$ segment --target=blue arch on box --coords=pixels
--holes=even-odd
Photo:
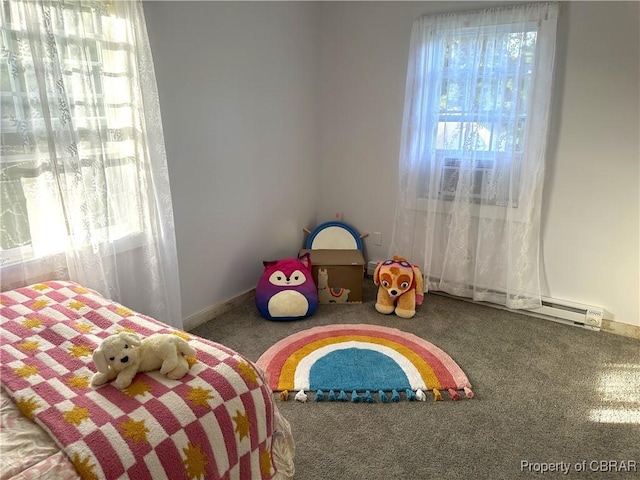
[[[361,251],[363,250],[363,246],[362,241],[359,234],[354,228],[347,224],[343,222],[335,221],[330,221],[322,224],[317,227],[312,231],[307,240],[306,245],[306,249],[313,249],[312,245],[315,237],[325,229],[331,227],[336,227],[341,228],[348,231],[353,237],[356,243],[357,249]]]

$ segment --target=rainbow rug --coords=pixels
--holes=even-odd
[[[340,324],[311,328],[286,337],[269,348],[257,361],[257,365],[267,372],[272,390],[281,393],[281,398],[287,399],[289,392],[297,392],[295,399],[305,402],[308,398],[306,392],[313,392],[315,401],[326,400],[365,402],[411,400],[425,400],[430,397],[434,400],[469,398],[474,396],[467,376],[452,358],[438,347],[415,335],[393,328],[362,324]]]

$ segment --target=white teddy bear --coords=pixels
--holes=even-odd
[[[90,383],[94,386],[100,386],[114,379],[116,387],[123,389],[130,385],[137,372],[147,372],[160,369],[161,373],[174,380],[182,378],[190,368],[185,356],[195,356],[196,352],[185,340],[173,334],[155,334],[142,340],[134,333],[126,332],[120,332],[104,339],[99,347],[93,352],[93,359],[98,372],[93,375]]]

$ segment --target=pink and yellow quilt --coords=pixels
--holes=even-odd
[[[83,479],[160,479],[278,479],[273,454],[274,433],[279,428],[275,419],[280,419],[265,375],[242,355],[217,343],[173,329],[151,318],[135,312],[75,283],[56,280],[2,293],[0,297],[1,384],[23,414],[44,428],[62,449]],[[187,340],[197,353],[186,376],[180,380],[170,380],[158,372],[138,373],[129,388],[121,390],[110,384],[95,388],[89,384],[95,369],[91,354],[105,336],[124,330],[135,332],[144,337],[156,333],[173,333]]]

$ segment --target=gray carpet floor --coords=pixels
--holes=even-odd
[[[390,326],[418,335],[446,351],[466,373],[477,396],[469,400],[362,404],[358,403],[276,401],[279,409],[291,424],[296,442],[296,479],[459,479],[568,478],[613,479],[640,478],[640,341],[604,332],[595,332],[429,293],[414,318],[408,320],[377,313],[374,308],[375,286],[366,278],[363,304],[341,305],[320,305],[313,317],[291,322],[272,322],[262,318],[251,301],[196,328],[191,332],[230,347],[254,361],[275,342],[295,332],[320,325],[362,323]],[[551,469],[569,469],[567,474]]]

